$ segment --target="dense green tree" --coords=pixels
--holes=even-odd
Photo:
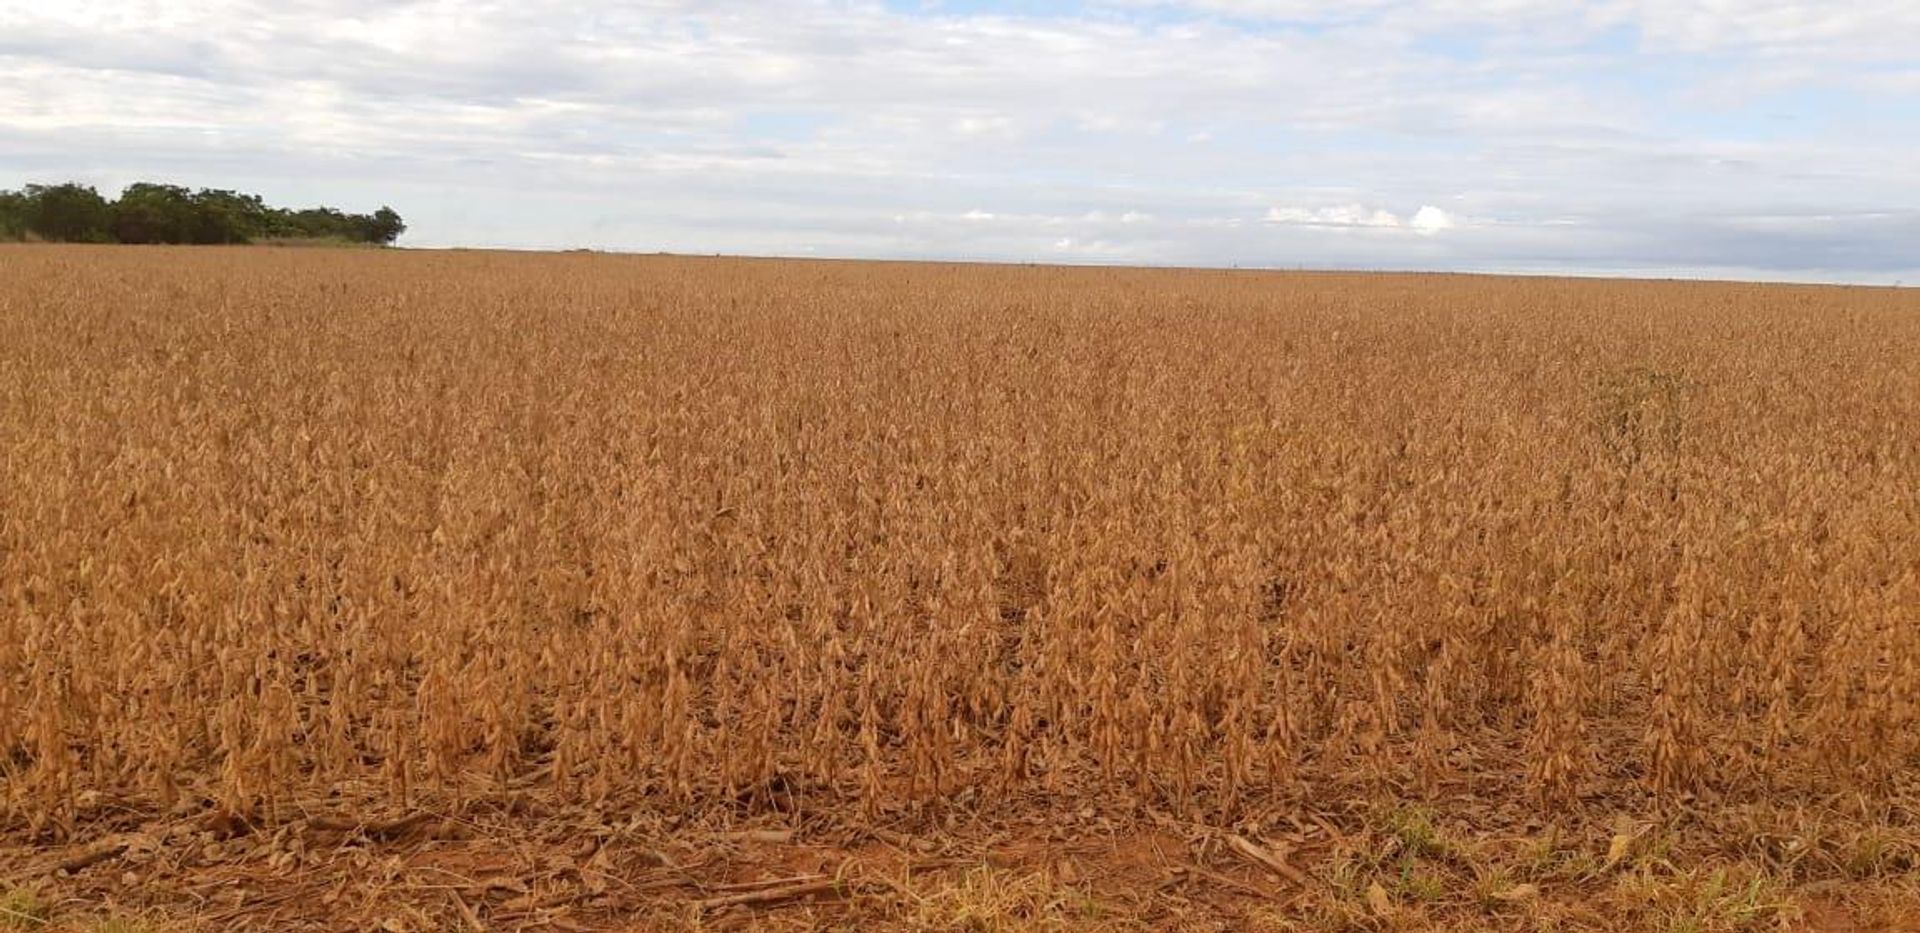
[[[272,236],[270,221],[272,211],[259,196],[221,189],[203,189],[192,196],[200,221],[195,242],[241,243]]]
[[[19,239],[25,236],[27,219],[26,210],[27,203],[23,194],[11,191],[0,191],[0,239]]]
[[[93,187],[69,183],[55,186],[30,185],[25,189],[27,230],[43,239],[68,242],[105,242],[109,240],[108,226],[111,215],[110,205]]]
[[[368,242],[390,245],[406,230],[406,225],[398,213],[390,207],[384,205],[371,216],[371,223],[366,226],[366,238]]]
[[[270,207],[260,196],[222,189],[191,190],[177,185],[141,182],[127,186],[117,201],[107,201],[92,188],[75,184],[51,186],[31,185],[21,192],[0,191],[0,239],[20,239],[29,235],[50,241],[193,244],[238,244],[264,239],[334,240],[390,246],[407,228],[399,214],[385,205],[372,214],[350,214],[327,206],[296,210]]]
[[[325,207],[317,207],[291,212],[291,223],[296,235],[315,238],[355,239],[353,226],[347,215],[336,209]]]
[[[197,220],[191,192],[179,186],[145,183],[137,183],[127,187],[117,201],[113,203],[109,231],[116,242],[132,244],[177,243],[192,242],[191,235]]]

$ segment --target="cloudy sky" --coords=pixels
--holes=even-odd
[[[406,244],[1092,262],[1539,271],[1920,283],[1920,3],[1913,0],[1183,0],[899,0],[895,2],[255,0],[0,0],[0,186],[77,179],[113,189],[140,178],[255,190],[277,203],[399,208],[412,225]]]

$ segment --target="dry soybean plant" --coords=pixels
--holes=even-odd
[[[332,790],[393,802],[474,798],[531,782],[567,799],[656,809],[791,808],[873,815],[985,794],[1116,800],[1221,819],[1252,802],[1360,785],[1413,795],[1486,774],[1534,807],[1585,801],[1774,800],[1887,793],[1920,755],[1920,299],[1902,291],[1729,285],[468,254],[74,249],[0,250],[0,827],[23,838],[62,839],[89,792],[158,811],[202,802],[259,820]]]

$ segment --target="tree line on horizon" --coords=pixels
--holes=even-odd
[[[143,182],[128,185],[116,200],[104,197],[94,187],[75,183],[52,185],[30,184],[19,190],[0,190],[0,240],[37,240],[53,242],[150,244],[240,244],[272,240],[311,240],[390,245],[406,230],[406,224],[394,209],[384,206],[370,214],[349,213],[330,207],[296,209],[268,206],[260,196],[222,189],[191,190],[178,185]]]

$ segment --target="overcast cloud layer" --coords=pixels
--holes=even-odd
[[[1810,3],[1785,0],[1235,0],[954,3],[283,0],[0,2],[0,187],[77,178],[110,189],[140,178],[255,190],[277,203],[399,208],[413,226],[404,243],[1054,261],[1667,274],[1878,282],[1920,281],[1920,7],[1912,0]]]

